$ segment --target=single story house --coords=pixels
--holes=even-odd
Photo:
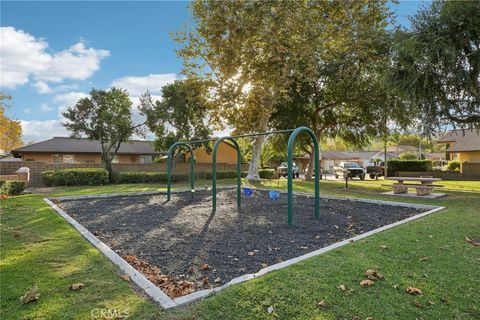
[[[101,163],[101,143],[97,140],[91,140],[86,138],[54,137],[54,138],[32,144],[13,150],[12,153],[15,157],[20,158],[24,161],[38,161],[45,162],[49,164],[76,163]],[[115,163],[151,163],[155,157],[159,156],[161,153],[154,150],[153,143],[149,141],[132,140],[121,144],[116,156],[113,161]]]
[[[480,163],[480,134],[475,130],[452,130],[444,135],[436,143],[442,143],[446,145],[446,152],[449,160],[458,160],[461,164],[461,170],[463,173],[463,163]]]
[[[334,166],[338,166],[342,162],[354,162],[358,163],[361,167],[365,168],[370,165],[373,165],[374,160],[378,158],[383,160],[385,156],[384,152],[378,151],[322,151],[320,155],[321,157],[321,167],[326,171],[332,170]],[[397,157],[393,152],[387,152],[387,159]]]
[[[217,152],[217,163],[232,164],[232,165],[237,163],[237,150],[233,145],[226,141],[222,141],[218,147]],[[196,163],[203,164],[212,164],[213,151],[208,152],[204,147],[200,147],[193,150],[194,156],[196,160]],[[190,158],[190,153],[186,151],[185,156],[185,162],[188,162]],[[212,146],[213,149],[213,143]]]
[[[387,153],[394,153],[396,157],[400,156],[403,153],[408,152],[417,153],[419,152],[419,148],[415,146],[405,145],[392,145],[387,147]]]

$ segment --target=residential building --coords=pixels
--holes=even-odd
[[[15,157],[20,158],[24,161],[40,161],[50,164],[73,163],[101,163],[101,143],[97,140],[91,140],[86,138],[54,137],[54,138],[29,145],[13,150],[12,153]],[[159,152],[155,151],[152,142],[146,141],[133,140],[128,142],[122,143],[112,163],[151,163],[155,157],[160,156]]]
[[[461,164],[461,170],[463,173],[463,163],[480,163],[480,134],[475,130],[454,130],[447,133],[441,138],[436,143],[442,143],[446,145],[447,160],[458,160]]]

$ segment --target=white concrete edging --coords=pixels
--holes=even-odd
[[[429,209],[431,210],[422,213],[364,233],[303,255],[264,268],[253,274],[246,274],[233,279],[227,283],[219,287],[201,290],[178,298],[172,299],[140,273],[104,243],[97,238],[84,227],[47,198],[42,199],[48,204],[60,215],[75,228],[92,244],[98,249],[131,278],[148,296],[162,307],[166,309],[190,303],[207,297],[223,290],[231,286],[263,275],[276,270],[282,269],[302,261],[322,254],[341,247],[355,241],[360,240],[375,234],[421,218],[444,209],[446,207],[427,205],[387,201],[356,198],[346,198],[331,196],[322,196],[323,199],[329,199],[366,202],[371,203]],[[69,197],[57,197],[54,199],[63,200],[87,199],[131,195],[143,195],[163,193],[165,192],[144,192],[140,193],[122,193],[103,195]],[[295,194],[311,197],[313,196],[307,193],[295,192]]]

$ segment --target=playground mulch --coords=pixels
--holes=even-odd
[[[267,266],[299,256],[337,242],[420,213],[427,210],[392,205],[335,199],[321,199],[321,219],[314,219],[314,198],[298,195],[294,197],[293,226],[287,226],[287,197],[283,192],[278,200],[270,200],[267,191],[255,190],[250,197],[242,196],[242,209],[238,211],[235,197],[237,192],[231,188],[217,191],[217,212],[212,212],[211,191],[197,191],[192,201],[189,192],[173,193],[170,202],[166,202],[166,194],[142,195],[89,199],[66,200],[58,203],[65,211],[111,248],[136,267],[141,266],[141,270],[163,276],[159,281],[154,281],[171,296],[177,296],[213,286],[220,286],[237,277],[249,273],[254,273]],[[183,284],[188,283],[187,289],[174,292],[161,284],[166,274],[170,280]]]

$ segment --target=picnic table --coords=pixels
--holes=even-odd
[[[385,186],[392,186],[394,194],[398,194],[407,193],[409,188],[415,188],[417,196],[422,196],[430,194],[434,189],[436,187],[443,187],[443,185],[435,185],[432,183],[443,180],[439,178],[427,177],[390,177],[385,180],[392,180],[397,182],[391,185],[382,185]],[[416,183],[407,183],[410,181]]]

